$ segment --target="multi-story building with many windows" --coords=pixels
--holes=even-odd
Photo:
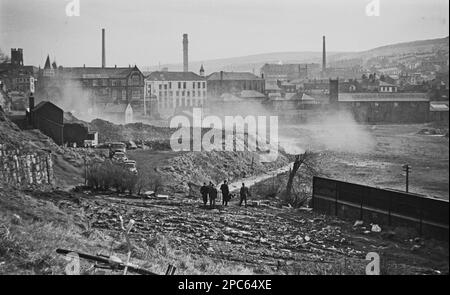
[[[142,109],[144,100],[144,77],[142,73],[136,66],[122,67],[52,67],[48,56],[44,69],[40,70],[39,73],[37,92],[38,99],[42,99],[51,100],[57,103],[62,99],[82,99],[79,97],[70,97],[70,95],[83,96],[89,99],[89,104],[85,107],[95,106],[102,103],[126,104],[130,104],[136,109]]]
[[[157,102],[158,113],[163,117],[172,116],[178,109],[188,109],[194,107],[202,107],[206,101],[207,95],[207,87],[205,78],[192,72],[181,72],[157,71],[149,74],[145,79],[145,92],[146,98],[155,97]]]
[[[16,91],[28,95],[35,92],[35,86],[38,69],[33,66],[28,66],[24,65],[23,60],[23,49],[19,48],[18,49],[12,48],[11,51],[11,62],[0,63],[0,85],[5,87],[5,91]]]

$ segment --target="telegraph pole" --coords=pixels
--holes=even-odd
[[[411,167],[407,164],[406,164],[402,166],[404,172],[405,170],[406,174],[406,192],[409,192],[409,172],[411,171]]]
[[[146,104],[147,88],[147,84],[145,80],[144,81],[144,116],[147,116],[146,108]]]
[[[85,177],[85,181],[84,185],[87,186],[87,173],[88,175],[87,168],[87,148],[85,148],[84,164],[85,175],[84,175]]]

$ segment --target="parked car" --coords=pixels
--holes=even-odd
[[[109,157],[112,158],[117,153],[121,153],[125,154],[126,152],[126,146],[124,143],[118,142],[108,143],[109,155]]]
[[[114,151],[120,151],[124,153],[126,153],[126,144],[121,142],[113,142],[109,144],[110,149]]]
[[[135,174],[139,173],[138,172],[136,166],[136,161],[132,160],[129,160],[124,163],[126,168],[131,172]]]
[[[133,141],[127,141],[126,143],[125,141],[126,147],[126,148],[131,150],[136,149],[137,149],[137,146],[135,142]]]
[[[125,154],[126,153],[124,153],[120,151],[115,151],[112,157],[112,158],[114,161],[126,163],[125,162],[128,160]]]

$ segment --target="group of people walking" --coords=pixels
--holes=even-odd
[[[204,206],[206,206],[209,200],[210,209],[215,207],[218,191],[212,182],[210,181],[208,185],[205,182],[200,189],[200,193],[201,193]],[[222,195],[222,206],[228,206],[228,202],[230,201],[231,197],[227,180],[224,181],[220,188]],[[247,197],[250,196],[249,190],[243,182],[240,191],[240,200],[239,205],[240,207],[244,201],[245,206],[247,206]]]

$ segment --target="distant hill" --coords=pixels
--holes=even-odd
[[[199,61],[194,61],[189,63],[190,70],[194,72],[198,72],[202,63],[207,74],[213,72],[222,70],[227,71],[249,71],[259,75],[261,67],[266,63],[317,63],[321,64],[322,52],[306,51],[308,52],[278,52],[253,55],[238,57]],[[446,50],[448,53],[449,43],[449,36],[442,38],[407,42],[383,46],[360,52],[327,52],[327,61],[331,63],[343,60],[360,59],[365,61],[373,57],[382,56],[397,55],[411,53],[428,52],[440,50]],[[170,70],[177,71],[182,71],[182,63],[177,64],[169,64],[161,65],[160,68],[166,67]],[[153,71],[158,70],[158,66],[143,67],[143,71]]]
[[[194,72],[198,72],[202,63],[207,74],[217,71],[223,70],[226,71],[244,71],[253,72],[258,75],[259,75],[261,67],[266,63],[303,63],[320,62],[322,54],[321,52],[278,52],[274,53],[270,53],[253,55],[238,57],[208,60],[202,62],[198,61],[189,62],[189,69]],[[160,68],[166,67],[170,70],[177,71],[182,71],[182,63],[178,64],[169,64],[161,65]],[[153,71],[158,70],[158,66],[152,66],[154,67],[142,68],[146,71]],[[329,55],[342,54],[344,52],[330,52]]]
[[[375,57],[382,56],[403,55],[401,54],[415,53],[436,52],[440,50],[449,51],[449,36],[443,38],[406,42],[383,46],[372,49],[365,51],[353,53],[347,53],[337,54],[331,57],[330,61],[331,60],[353,59],[360,58],[364,60]]]

